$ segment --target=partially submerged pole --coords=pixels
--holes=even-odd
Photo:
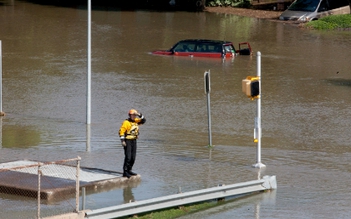
[[[207,103],[208,121],[208,137],[209,143],[208,147],[212,147],[212,139],[211,122],[211,118],[210,101],[210,70],[204,73],[204,83],[205,93],[207,97]]]
[[[86,119],[86,123],[89,125],[91,122],[91,0],[88,0],[88,9],[87,7],[88,14],[88,18],[87,43],[87,105],[86,114],[87,118]]]
[[[261,96],[262,98],[261,89],[261,54],[258,50],[257,55],[257,77],[259,81],[259,96],[257,99],[257,116],[255,119],[255,131],[257,138],[257,151],[256,164],[253,165],[254,167],[259,168],[265,167],[265,165],[261,163],[261,133],[262,135],[261,126]]]
[[[0,116],[4,116],[5,114],[2,110],[2,43],[0,39]]]
[[[254,142],[257,143],[257,150],[256,161],[257,163],[253,165],[253,167],[260,168],[265,167],[265,165],[261,163],[261,137],[262,133],[261,128],[261,96],[262,98],[261,91],[261,54],[258,50],[257,55],[257,76],[249,76],[245,79],[242,80],[242,91],[252,100],[258,99],[257,100],[257,114],[255,118],[254,138]]]

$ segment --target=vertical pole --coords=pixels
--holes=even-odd
[[[212,147],[212,138],[211,123],[211,117],[210,102],[210,95],[211,94],[207,93],[207,102],[208,118],[208,128],[209,138],[208,136],[209,142],[209,147]]]
[[[3,127],[2,122],[2,118],[0,118],[0,150],[2,147],[2,138],[3,140],[2,135],[2,125]]]
[[[2,114],[2,42],[0,39],[0,114]]]
[[[265,165],[261,163],[261,133],[262,135],[261,128],[261,96],[262,98],[261,89],[261,54],[258,50],[257,55],[257,76],[259,80],[259,98],[257,98],[257,116],[255,119],[255,127],[257,130],[257,153],[257,157],[256,162],[257,162],[254,166],[254,167],[259,168],[265,167]]]
[[[88,0],[88,21],[87,44],[87,107],[86,112],[87,110],[86,117],[87,115],[86,122],[88,124],[92,123],[91,122],[91,0]]]
[[[260,203],[256,203],[255,214],[255,219],[260,219]]]
[[[76,173],[76,212],[79,212],[79,190],[80,184],[79,186],[79,181],[80,175],[79,177],[80,167],[80,162],[81,158],[78,156],[77,162]]]
[[[82,187],[82,206],[81,210],[85,210],[86,196],[86,188],[84,187]]]
[[[91,140],[91,126],[92,125],[88,124],[86,126],[86,151],[89,152],[91,151],[91,146],[90,148]]]
[[[207,98],[207,103],[208,121],[208,129],[209,147],[212,147],[212,140],[211,123],[211,118],[210,101],[210,71],[204,73],[204,79],[205,91]]]
[[[37,218],[40,219],[40,214],[41,208],[40,210],[41,206],[40,208],[41,199],[40,201],[41,198],[40,193],[41,193],[40,189],[41,185],[41,172],[40,168],[41,166],[39,162],[38,169],[38,190],[37,197],[38,201],[37,214]]]
[[[0,116],[4,116],[4,114],[2,110],[2,42],[0,39]],[[0,117],[0,148],[2,148],[2,120]]]

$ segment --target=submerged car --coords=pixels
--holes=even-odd
[[[288,8],[287,10],[282,13],[279,17],[280,20],[288,20],[302,22],[307,22],[318,19],[322,17],[330,15],[343,14],[350,14],[350,9],[348,0],[295,0]]]
[[[161,50],[153,51],[152,54],[161,55],[185,56],[198,57],[226,58],[234,57],[239,54],[242,55],[252,55],[252,50],[250,44],[246,42],[239,43],[239,48],[240,49],[236,50],[232,42],[226,41],[215,40],[199,39],[188,39],[186,40],[182,40],[176,43],[171,49],[167,50]]]

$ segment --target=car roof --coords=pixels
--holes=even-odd
[[[232,44],[232,42],[226,41],[216,40],[200,39],[185,39],[187,40],[182,40],[177,43],[209,43],[224,44]]]

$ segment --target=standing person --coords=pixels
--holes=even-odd
[[[137,144],[137,140],[139,133],[139,125],[140,125],[144,124],[146,120],[144,116],[140,113],[138,113],[135,109],[131,109],[128,114],[129,115],[128,119],[124,120],[120,128],[119,133],[122,145],[124,149],[125,156],[123,168],[123,176],[129,178],[134,175],[138,175],[136,173],[132,172],[132,168],[134,164],[136,158]]]

